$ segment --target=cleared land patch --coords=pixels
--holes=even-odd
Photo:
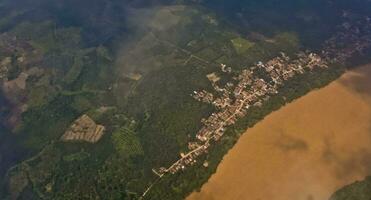
[[[240,37],[236,38],[235,38],[231,40],[232,43],[235,49],[238,54],[242,54],[246,52],[252,47],[254,46],[254,43]]]

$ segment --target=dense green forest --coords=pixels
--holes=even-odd
[[[342,188],[335,193],[331,196],[330,200],[355,200],[353,199],[362,200],[369,200],[371,196],[371,177],[367,177],[362,181],[358,181]]]
[[[324,0],[283,2],[274,0],[249,1],[145,0],[1,0],[0,5],[0,62],[8,71],[3,73],[0,68],[0,81],[13,87],[11,91],[5,90],[0,92],[0,162],[4,163],[0,168],[1,191],[0,198],[9,199],[138,199],[147,187],[157,179],[152,169],[170,165],[187,146],[188,138],[194,136],[201,126],[201,119],[208,116],[215,108],[196,101],[189,95],[195,90],[212,88],[205,75],[218,71],[222,62],[237,71],[247,68],[259,61],[266,61],[284,52],[291,56],[300,50],[320,51],[324,41],[336,32],[345,8],[361,14],[368,12],[369,3],[360,0],[350,3],[344,0],[336,3]],[[334,65],[327,69],[316,70],[299,76],[287,82],[277,94],[261,107],[251,108],[249,115],[228,129],[226,136],[212,147],[209,153],[202,158],[210,163],[206,169],[200,162],[184,171],[173,175],[168,174],[154,186],[145,199],[181,199],[194,190],[199,189],[215,171],[223,156],[234,145],[241,133],[271,112],[314,89],[322,87],[341,75],[347,67],[342,65]],[[87,114],[98,123],[106,127],[105,135],[97,144],[80,142],[62,143],[59,139],[73,121],[83,114]],[[24,88],[18,86],[24,73],[28,74]],[[365,56],[357,59],[364,61]],[[225,75],[224,79],[232,78]]]

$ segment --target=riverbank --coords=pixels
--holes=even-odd
[[[200,193],[194,193],[187,199],[191,200],[246,199],[295,199],[299,200],[316,199],[326,199],[341,186],[362,179],[370,173],[371,159],[371,137],[369,133],[371,116],[371,78],[371,65],[367,65],[345,73],[341,78],[322,89],[310,93],[268,116],[254,127],[250,129],[241,137],[236,145],[224,158],[217,171],[202,188]]]

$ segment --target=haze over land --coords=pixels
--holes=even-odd
[[[339,77],[349,66],[369,60],[371,53],[371,1],[361,0],[232,0],[0,0],[0,199],[67,199],[182,200],[193,191],[199,189],[216,170],[223,157],[234,145],[245,130],[257,123],[273,111],[317,88],[323,87]],[[311,152],[323,153],[325,145],[330,144],[327,160],[331,173],[342,174],[334,163],[348,154],[332,155],[332,150],[338,150],[337,136],[332,136],[333,132],[322,133],[326,138],[309,137],[320,133],[320,126],[308,125],[317,120],[306,119],[307,132],[295,127],[295,119],[285,121],[282,128],[269,127],[264,134],[247,134],[256,136],[249,156],[273,178],[282,178],[278,186],[272,181],[255,190],[256,195],[262,188],[285,191],[275,187],[292,184],[283,175],[295,177],[297,168],[310,168],[305,163],[315,160]],[[311,104],[294,110],[301,114],[315,106]],[[297,179],[297,185],[308,185],[311,181]],[[351,112],[367,114],[368,110],[360,108]],[[279,177],[265,163],[275,166]],[[258,182],[263,176],[246,177]],[[273,147],[282,149],[266,155]],[[283,171],[290,161],[293,169]],[[347,117],[348,109],[338,113]],[[253,165],[242,160],[240,164]],[[333,105],[339,104],[336,98]],[[263,171],[250,171],[257,174]],[[305,197],[309,191],[303,191]]]
[[[367,65],[346,73],[341,78],[322,89],[314,91],[268,116],[254,127],[250,129],[241,137],[236,145],[224,158],[217,171],[202,188],[200,193],[193,193],[187,200],[220,200],[224,199],[235,200],[249,199],[254,200],[263,199],[288,200],[286,199],[305,200],[311,199],[316,200],[328,199],[338,188],[357,180],[361,180],[366,176],[371,174],[371,75],[371,65]]]

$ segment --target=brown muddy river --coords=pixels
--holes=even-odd
[[[277,111],[268,116],[254,127],[250,129],[240,138],[238,142],[224,158],[217,171],[203,187],[200,192],[196,192],[189,196],[186,200],[327,200],[333,192],[345,185],[362,179],[367,175],[371,175],[371,65],[367,65],[345,73],[341,78],[322,89],[312,92]]]

